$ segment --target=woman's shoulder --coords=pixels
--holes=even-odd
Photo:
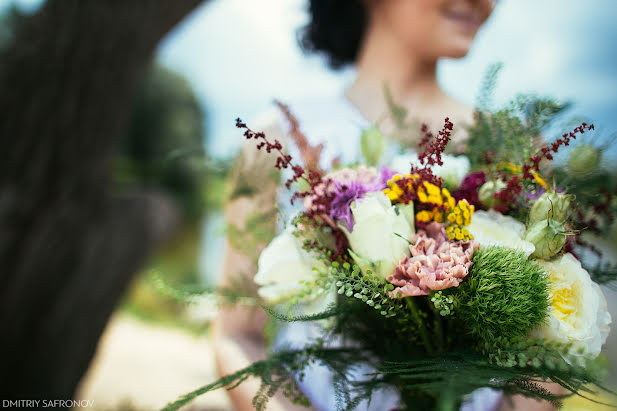
[[[454,128],[452,136],[452,140],[448,151],[455,153],[465,149],[465,146],[469,137],[469,130],[473,125],[475,121],[475,110],[473,107],[451,97],[448,97],[446,104],[444,104],[443,111],[453,124]]]
[[[462,128],[466,128],[472,125],[474,121],[474,117],[475,109],[471,106],[452,97],[448,96],[442,110],[448,116],[455,126],[459,126]]]
[[[308,143],[314,146],[322,145],[322,161],[326,164],[336,157],[350,162],[355,160],[359,151],[359,144],[361,132],[366,126],[366,121],[354,107],[346,99],[343,94],[296,99],[292,99],[282,102],[284,106],[283,111],[277,103],[260,114],[258,123],[263,131],[280,140],[284,145],[288,145],[291,152],[296,151],[294,143],[289,135],[290,130],[296,127],[306,139]]]

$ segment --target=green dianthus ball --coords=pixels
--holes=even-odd
[[[468,275],[455,294],[457,315],[468,329],[484,343],[493,344],[499,339],[511,339],[528,335],[531,330],[540,325],[546,320],[550,306],[549,283],[547,274],[536,262],[529,259],[524,253],[505,247],[491,247],[482,248],[475,252],[472,259],[473,263]]]

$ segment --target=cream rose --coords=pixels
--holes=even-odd
[[[535,250],[535,246],[530,242],[524,240],[525,229],[525,225],[511,217],[503,215],[493,210],[487,211],[477,211],[473,213],[471,224],[467,227],[469,232],[473,235],[474,240],[478,242],[481,246],[488,246],[492,245],[503,246],[522,251],[528,256],[532,254]]]
[[[274,304],[284,302],[302,290],[304,282],[311,282],[317,279],[318,273],[312,268],[325,268],[324,264],[302,249],[301,241],[293,235],[294,227],[290,227],[275,238],[262,252],[258,261],[258,271],[254,278],[255,283],[261,286],[257,293],[268,302]]]
[[[593,359],[599,354],[610,330],[611,317],[607,309],[607,304],[604,294],[598,285],[592,281],[588,273],[573,255],[568,253],[550,261],[537,260],[539,264],[546,270],[550,277],[551,307],[548,323],[535,332],[536,336],[552,341],[571,345],[570,354],[587,357]]]
[[[351,248],[350,254],[365,275],[368,270],[381,277],[385,278],[394,273],[394,269],[402,258],[410,254],[408,241],[414,233],[414,225],[413,204],[393,206],[387,196],[380,192],[370,194],[352,204],[351,209],[354,219],[353,231],[349,232],[346,228],[341,226],[349,241]]]

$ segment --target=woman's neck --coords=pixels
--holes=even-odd
[[[371,123],[382,120],[389,112],[388,105],[385,94],[385,87],[389,91],[395,103],[406,107],[412,116],[431,123],[431,119],[421,117],[432,117],[431,108],[444,105],[449,98],[441,89],[438,84],[436,74],[437,58],[430,58],[413,52],[395,37],[394,33],[387,28],[373,27],[369,26],[369,30],[360,49],[356,63],[357,75],[355,82],[350,86],[346,93],[347,97]]]

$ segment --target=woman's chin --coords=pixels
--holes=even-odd
[[[460,41],[452,42],[446,47],[442,50],[441,57],[451,58],[456,59],[465,57],[468,54],[472,44],[472,41],[466,40],[461,39]]]

